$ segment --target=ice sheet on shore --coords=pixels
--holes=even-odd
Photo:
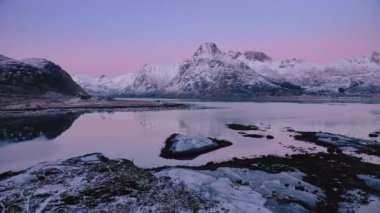
[[[156,176],[161,177],[170,177],[174,182],[184,184],[188,189],[196,192],[209,199],[219,201],[219,208],[224,208],[234,212],[269,212],[273,211],[278,212],[284,211],[299,212],[306,212],[314,208],[319,199],[325,196],[319,188],[302,181],[303,173],[297,172],[284,172],[272,174],[261,171],[233,168],[220,168],[214,171],[206,170],[195,170],[176,168],[170,168],[157,173]]]

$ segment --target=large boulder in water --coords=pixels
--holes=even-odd
[[[232,143],[228,141],[224,140],[219,140],[214,138],[191,135],[173,134],[165,141],[165,146],[162,150],[160,156],[164,158],[171,159],[176,159],[180,160],[193,159],[200,155],[225,147],[232,145]]]

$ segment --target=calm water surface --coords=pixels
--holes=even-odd
[[[145,168],[167,165],[199,165],[211,161],[221,161],[230,159],[234,157],[247,157],[271,154],[283,155],[294,152],[285,146],[292,145],[297,147],[310,148],[315,146],[304,142],[294,141],[283,128],[290,127],[296,130],[313,131],[325,131],[359,138],[368,139],[368,133],[380,130],[380,104],[342,104],[268,103],[236,102],[203,102],[198,104],[212,107],[216,109],[132,112],[98,113],[79,115],[62,116],[55,118],[45,118],[5,121],[0,121],[0,131],[6,132],[7,136],[0,139],[0,172],[23,169],[40,162],[67,158],[95,152],[100,152],[111,158],[124,158],[133,160],[137,165]],[[207,136],[232,141],[233,145],[200,156],[192,160],[181,161],[164,159],[159,157],[160,151],[164,144],[165,139],[175,133]],[[255,124],[264,126],[271,125],[270,129],[262,134],[275,136],[274,140],[250,138],[243,137],[236,131],[226,128],[226,123]],[[316,151],[325,149],[319,147]]]

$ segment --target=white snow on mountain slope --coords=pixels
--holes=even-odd
[[[190,60],[185,60],[180,66],[178,74],[171,80],[167,86],[167,91],[195,95],[205,95],[209,96],[214,94],[237,93],[253,93],[263,91],[272,91],[281,87],[275,84],[263,76],[257,73],[248,66],[244,62],[233,59],[229,57],[218,49],[214,43],[206,43],[201,45]]]
[[[93,95],[108,96],[112,96],[121,95],[131,90],[131,85],[132,85],[135,78],[135,74],[133,73],[127,73],[127,74],[120,76],[112,78],[107,77],[104,75],[100,76],[96,78],[92,78],[87,76],[82,75],[73,77],[75,78],[73,79],[84,88],[88,93]]]
[[[0,68],[10,70],[16,68],[18,66],[26,66],[28,67],[32,66],[38,68],[40,68],[33,65],[34,64],[25,63],[25,62],[21,60],[17,60],[0,54]],[[20,70],[15,69],[18,71]],[[39,71],[41,71],[40,69]]]
[[[132,85],[132,89],[137,93],[152,93],[157,92],[162,90],[170,80],[174,78],[174,76],[178,74],[179,67],[181,63],[173,63],[175,64],[163,65],[145,65],[141,71],[137,75]]]
[[[356,93],[376,93],[380,87],[380,61],[378,52],[375,52],[370,55],[348,60],[343,60],[333,64],[325,65],[310,63],[300,59],[272,60],[261,61],[248,59],[242,54],[235,54],[229,57],[235,56],[237,60],[242,61],[247,64],[253,69],[262,75],[277,81],[284,81],[301,86],[308,92],[319,92],[323,91],[330,92],[339,92],[340,88]]]
[[[0,65],[3,66],[9,65],[17,63],[21,63],[20,62],[16,60],[5,56],[0,54]]]
[[[22,62],[26,64],[27,64],[31,65],[40,69],[44,69],[45,66],[52,63],[52,62],[49,61],[45,59],[41,58],[29,58],[20,60]]]
[[[342,61],[327,65],[312,63],[299,59],[286,59],[282,60],[274,59],[262,52],[256,52],[252,51],[240,52],[233,51],[223,52],[213,43],[203,43],[196,51],[192,57],[181,62],[167,65],[145,65],[141,71],[137,73],[131,85],[129,80],[128,82],[109,80],[79,80],[79,83],[91,93],[107,95],[123,94],[128,95],[180,95],[211,96],[219,94],[239,94],[259,95],[266,94],[283,94],[296,95],[301,93],[299,88],[304,89],[303,93],[321,95],[376,95],[380,94],[380,53],[374,52],[370,55]],[[114,87],[109,84],[120,84]]]

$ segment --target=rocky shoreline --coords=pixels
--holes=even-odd
[[[195,211],[200,208],[204,208],[213,207],[213,203],[186,191],[183,187],[170,181],[168,178],[157,178],[149,171],[136,167],[131,161],[121,159],[113,160],[109,159],[98,153],[86,155],[61,161],[41,163],[26,170],[18,172],[7,172],[0,175],[0,212],[21,212],[25,211],[42,212],[50,211],[51,212],[90,212],[115,211],[134,212],[138,211],[143,212],[155,211],[162,212],[169,212],[173,209]]]
[[[380,198],[380,165],[362,162],[359,158],[342,154],[327,153],[305,154],[299,154],[286,157],[266,156],[249,159],[236,159],[218,163],[210,162],[203,166],[189,167],[166,167],[151,169],[144,169],[136,167],[131,161],[122,159],[110,159],[99,153],[95,153],[64,160],[41,163],[23,171],[13,172],[7,172],[0,174],[0,212],[34,211],[38,212],[49,211],[70,212],[74,211],[89,212],[97,211],[160,212],[232,212],[236,211],[243,212],[254,209],[258,212],[342,212],[353,211],[370,202],[373,197]]]

